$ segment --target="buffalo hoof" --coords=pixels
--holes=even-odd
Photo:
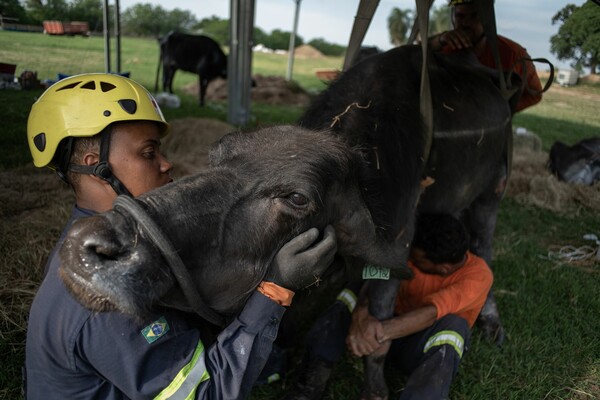
[[[306,357],[302,364],[298,379],[290,391],[286,395],[285,400],[317,400],[321,399],[325,391],[333,367],[333,363],[325,360],[319,357]]]
[[[500,347],[502,346],[505,340],[505,333],[501,321],[499,317],[484,316],[480,316],[477,321],[477,326],[482,332],[484,339]]]
[[[502,346],[505,340],[505,334],[500,317],[495,299],[491,290],[477,319],[477,326],[482,332],[483,336],[488,342],[493,343],[500,347]]]

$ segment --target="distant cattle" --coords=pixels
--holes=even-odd
[[[595,137],[582,140],[571,147],[557,140],[551,147],[548,163],[548,167],[553,174],[557,176],[559,180],[571,183],[590,185],[600,181],[600,137]]]
[[[194,73],[199,75],[199,105],[203,106],[207,87],[210,82],[218,77],[227,78],[227,57],[217,42],[207,36],[186,34],[178,32],[172,31],[159,41],[160,45],[160,64],[162,64],[163,74],[163,91],[173,92],[172,86],[175,73],[179,69],[188,72]],[[158,84],[158,70],[157,72],[156,87]]]

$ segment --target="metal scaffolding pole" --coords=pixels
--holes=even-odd
[[[228,120],[231,124],[239,126],[247,124],[250,119],[250,99],[252,56],[255,0],[231,0],[230,7],[230,33],[231,39],[228,58]]]
[[[111,71],[110,43],[109,15],[109,7],[108,0],[104,0],[103,5],[103,22],[104,44],[105,66],[105,72],[110,73]]]
[[[288,66],[286,76],[287,82],[292,80],[294,60],[295,54],[295,39],[297,32],[298,23],[299,17],[300,4],[301,0],[294,0],[296,4],[295,11],[295,15],[293,29],[290,38],[288,57]]]

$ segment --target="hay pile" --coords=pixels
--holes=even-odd
[[[534,133],[525,136],[515,135],[512,169],[512,174],[508,186],[506,195],[525,205],[529,205],[548,210],[561,214],[576,213],[578,209],[582,207],[600,211],[600,183],[593,186],[586,186],[566,183],[558,180],[546,167],[549,155],[541,149],[541,140]]]
[[[286,81],[283,77],[273,76],[265,76],[258,74],[253,76],[255,84],[251,89],[251,102],[272,105],[292,105],[302,107],[308,106],[311,99],[308,93],[298,85],[293,82]],[[205,99],[208,101],[226,101],[228,97],[227,81],[219,78],[209,82]],[[184,92],[196,96],[198,95],[198,82],[183,87]]]
[[[172,175],[176,178],[196,173],[200,171],[208,166],[208,152],[212,143],[217,142],[223,135],[236,130],[233,126],[219,120],[212,119],[190,118],[184,118],[175,120],[171,122],[171,134],[164,139],[161,148],[165,155],[173,164],[173,170]]]

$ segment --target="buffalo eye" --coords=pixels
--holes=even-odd
[[[304,195],[299,193],[292,193],[287,197],[287,201],[293,206],[297,208],[305,208],[308,206],[309,202],[308,198]]]

